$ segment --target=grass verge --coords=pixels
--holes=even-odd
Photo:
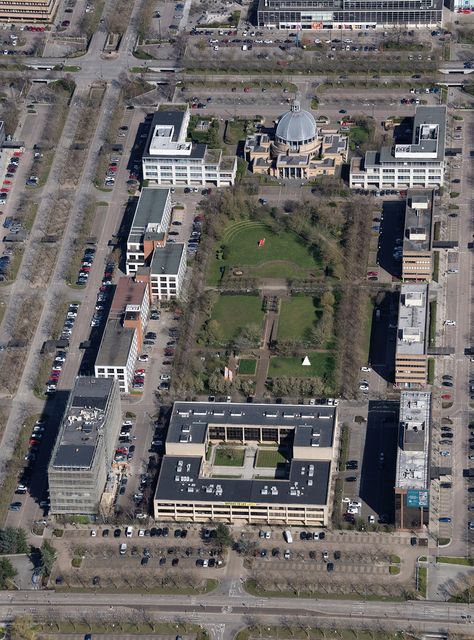
[[[343,600],[359,600],[378,601],[401,602],[406,600],[402,596],[396,597],[369,595],[362,596],[360,593],[351,593],[343,594],[339,593],[311,592],[302,591],[298,592],[288,590],[284,591],[271,591],[259,588],[254,579],[248,579],[244,584],[245,591],[251,595],[259,597],[302,598],[334,599]]]
[[[429,324],[429,346],[435,346],[436,340],[436,331],[437,309],[437,300],[430,302],[430,306],[429,311],[430,311]]]
[[[428,358],[428,384],[434,384],[435,374],[435,359],[433,358]]]
[[[417,592],[424,598],[426,598],[427,586],[427,567],[423,567],[417,566]]]
[[[436,559],[438,563],[442,563],[459,565],[470,566],[474,566],[474,557],[452,557],[440,556]]]

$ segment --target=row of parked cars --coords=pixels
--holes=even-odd
[[[2,186],[0,189],[0,205],[6,204],[12,183],[19,165],[22,152],[20,151],[15,151],[10,159],[7,167],[7,171],[4,178]]]
[[[55,394],[64,363],[67,355],[65,351],[58,351],[55,356],[50,373],[49,378],[46,384],[46,394]],[[79,305],[78,303],[70,303],[66,315],[60,336],[60,340],[67,344],[68,344],[72,333],[77,316]]]
[[[88,283],[89,273],[91,268],[95,257],[95,248],[89,247],[85,249],[80,270],[75,284],[84,286]]]

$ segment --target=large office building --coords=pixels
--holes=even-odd
[[[99,378],[110,378],[118,381],[120,392],[125,394],[130,392],[137,357],[141,349],[150,307],[149,287],[145,282],[137,282],[125,276],[119,279],[95,363],[95,375]]]
[[[149,269],[150,289],[153,301],[167,301],[178,298],[181,292],[182,287],[186,271],[186,249],[184,244],[181,243],[169,244],[162,248],[155,248]]]
[[[444,184],[445,153],[446,119],[446,106],[418,106],[416,110],[412,123],[411,141],[382,147],[379,151],[367,151],[364,157],[356,157],[352,159],[350,167],[350,187],[368,189],[401,189],[424,188],[436,189]]]
[[[429,283],[432,279],[433,264],[432,255],[432,227],[434,200],[434,192],[410,191],[407,195],[405,210],[405,218],[402,260],[402,282],[413,283],[424,282]]]
[[[403,391],[400,397],[399,430],[395,484],[395,525],[398,529],[413,530],[420,530],[428,524],[429,512],[429,488],[430,484],[429,461],[431,406],[431,394],[427,392]]]
[[[142,159],[143,179],[158,185],[193,186],[202,186],[211,183],[219,187],[234,185],[237,167],[237,158],[224,156],[221,149],[209,149],[206,144],[196,143],[187,140],[190,113],[187,105],[170,105],[165,106],[154,114]]]
[[[59,0],[0,0],[0,22],[12,22],[47,23],[52,22],[56,13],[59,4]]]
[[[166,442],[154,500],[154,515],[157,520],[182,520],[196,522],[215,521],[326,526],[329,520],[332,501],[331,479],[336,462],[338,432],[337,407],[324,405],[319,406],[193,402],[176,402],[172,409]],[[233,466],[221,465],[220,451],[222,447],[233,450],[242,463]],[[275,463],[277,450],[284,452],[285,462]]]
[[[140,195],[131,226],[127,241],[126,268],[127,275],[134,275],[139,267],[148,264],[155,248],[165,246],[167,233],[171,218],[172,208],[170,189],[144,188]]]
[[[51,509],[53,515],[72,514],[97,514],[102,494],[104,490],[114,457],[115,447],[121,424],[121,411],[119,390],[117,382],[113,380],[102,380],[91,377],[80,377],[76,380],[68,401],[48,468],[48,475]]]
[[[257,21],[259,27],[287,30],[330,30],[334,29],[357,30],[365,30],[403,26],[435,26],[441,24],[443,4],[442,0],[400,0],[396,2],[365,0],[259,0],[257,11]]]
[[[428,312],[428,284],[405,284],[401,286],[397,332],[395,363],[395,386],[408,389],[422,387],[427,384],[427,334]]]
[[[248,137],[245,142],[244,153],[250,169],[254,173],[268,175],[282,179],[291,179],[306,180],[313,179],[319,176],[332,176],[339,172],[343,162],[347,162],[348,146],[347,137],[341,135],[334,131],[324,133],[317,128],[314,116],[308,111],[300,109],[300,103],[295,100],[290,111],[282,115],[273,131],[255,133]]]

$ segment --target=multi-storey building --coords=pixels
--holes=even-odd
[[[331,479],[336,460],[338,431],[336,407],[325,405],[318,406],[192,402],[176,402],[173,407],[154,500],[154,515],[157,520],[181,520],[197,522],[216,521],[327,526],[332,502]],[[209,452],[210,445],[222,443],[239,448],[242,458],[242,466],[220,467],[215,445]],[[286,463],[275,466],[263,456],[276,451],[275,444],[286,451]],[[245,460],[245,474],[242,469]]]
[[[433,269],[432,260],[432,225],[434,198],[434,192],[410,191],[407,197],[405,211],[405,219],[402,261],[402,281],[407,282],[431,282]]]
[[[148,264],[155,248],[164,246],[166,242],[166,234],[171,219],[172,207],[170,189],[144,188],[141,192],[128,237],[127,242],[126,265],[126,271],[128,275],[136,273],[138,267]]]
[[[329,30],[333,29],[362,30],[403,26],[435,26],[441,24],[443,4],[442,0],[393,0],[381,2],[375,2],[371,0],[260,0],[257,9],[257,21],[259,27],[289,30]]]
[[[56,13],[60,0],[0,0],[0,22],[32,22],[47,23],[52,22]]]
[[[445,156],[446,106],[418,106],[413,120],[411,142],[407,143],[399,143],[382,147],[380,151],[367,151],[364,158],[357,157],[352,159],[350,169],[350,187],[368,189],[393,189],[428,188],[432,189],[442,186],[444,181]]]
[[[97,514],[102,494],[104,490],[114,457],[115,445],[121,425],[121,411],[119,390],[117,382],[113,380],[102,380],[91,377],[78,377],[70,394],[48,468],[48,475],[51,509],[53,515],[70,514]]]
[[[405,284],[401,286],[400,297],[395,360],[395,385],[401,388],[416,388],[427,384],[427,334],[428,284]]]
[[[151,295],[153,300],[164,301],[175,299],[179,297],[181,290],[186,270],[186,254],[185,245],[181,243],[175,244],[168,244],[164,247],[159,247],[155,249],[149,270],[150,285]]]
[[[429,488],[430,484],[429,461],[431,406],[431,393],[425,392],[403,391],[400,397],[399,430],[395,484],[395,524],[398,529],[415,530],[421,530],[428,525],[429,513]]]
[[[99,378],[112,378],[118,380],[120,391],[124,393],[129,393],[137,357],[142,347],[143,337],[149,313],[150,302],[148,285],[143,282],[137,282],[128,277],[124,277],[119,280],[95,363],[95,375]]]
[[[154,114],[142,161],[143,178],[158,185],[182,185],[203,186],[207,183],[212,183],[219,187],[234,185],[237,167],[237,158],[223,156],[221,149],[208,149],[207,144],[196,144],[187,140],[187,133],[190,115],[187,105],[167,105]]]

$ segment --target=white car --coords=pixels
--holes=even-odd
[[[366,384],[360,384],[359,387],[360,390],[368,390],[369,388],[370,387]]]
[[[375,522],[375,517],[373,515],[369,515],[368,517],[368,521],[370,524],[374,524]]]
[[[143,354],[139,356],[138,359],[139,362],[148,362],[149,360],[149,356],[147,354]]]
[[[171,376],[168,374],[161,374],[160,376],[160,380],[163,381],[165,381],[170,380]]]
[[[142,529],[139,529],[138,536],[140,537],[144,537],[145,533],[146,532]]]
[[[130,420],[124,420],[122,424],[122,426],[131,426],[129,427],[133,426],[133,422]]]
[[[365,366],[363,366],[359,369],[363,372],[370,372],[372,370],[371,367]]]
[[[456,326],[456,322],[452,320],[445,320],[444,323],[447,326]]]
[[[92,529],[94,530],[91,530],[90,536],[92,537],[96,537],[97,535],[97,534],[96,530]]]

